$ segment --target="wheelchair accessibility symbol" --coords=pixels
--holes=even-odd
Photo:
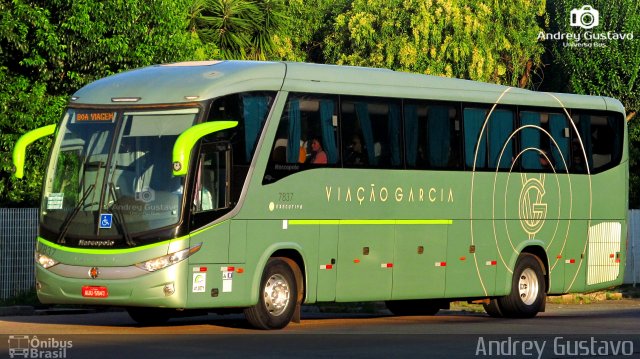
[[[111,228],[112,224],[112,214],[100,214],[100,217],[99,228]]]

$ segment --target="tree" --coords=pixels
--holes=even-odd
[[[245,0],[192,0],[191,11],[191,20],[190,27],[205,44],[212,44],[219,48],[221,57],[227,59],[247,59],[262,60],[273,58],[277,51],[277,45],[274,41],[274,36],[283,32],[286,27],[288,20],[285,15],[284,3],[280,0],[264,0],[256,2]]]
[[[63,0],[14,0],[0,4],[0,206],[37,206],[42,178],[42,171],[51,139],[44,139],[30,148],[27,164],[27,178],[17,181],[11,178],[11,152],[18,137],[29,130],[58,121],[69,96],[82,86],[96,79],[128,69],[152,64],[204,57],[200,41],[188,31],[188,0],[166,1],[128,0],[124,1]]]
[[[332,1],[320,0],[287,0],[286,10],[289,23],[287,34],[284,36],[277,36],[275,40],[280,44],[281,53],[278,56],[291,60],[318,63],[330,63],[325,56],[326,39],[334,32],[334,23],[337,16],[344,13],[350,8],[352,0],[336,0]]]
[[[545,44],[553,60],[544,77],[549,79],[546,89],[550,90],[582,94],[607,96],[619,99],[625,107],[629,123],[630,165],[630,208],[638,208],[640,204],[640,118],[637,114],[640,107],[640,42],[634,38],[608,39],[609,34],[640,34],[640,4],[635,0],[619,0],[615,1],[595,0],[590,2],[592,8],[598,11],[599,25],[591,29],[584,29],[571,25],[570,17],[572,9],[582,10],[583,2],[574,0],[560,0],[549,3],[547,25],[547,33],[571,33],[581,35],[581,41],[560,41],[546,40]],[[607,36],[607,39],[593,39],[594,36]]]
[[[424,1],[394,0],[354,0],[350,9],[336,17],[335,29],[326,42],[325,55],[330,62],[362,66],[383,67],[399,70],[462,78],[525,87],[531,85],[531,76],[539,64],[543,48],[537,41],[537,34],[540,29],[537,24],[537,16],[543,15],[545,0],[525,1],[493,2],[491,7],[483,1],[440,0]]]

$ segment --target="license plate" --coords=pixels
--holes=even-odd
[[[83,286],[82,289],[82,296],[84,297],[103,298],[107,298],[108,296],[108,292],[107,287],[101,286]]]

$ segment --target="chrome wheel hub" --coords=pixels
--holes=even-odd
[[[538,297],[539,287],[538,279],[536,275],[535,271],[530,268],[527,268],[521,273],[518,284],[519,295],[523,303],[527,305],[532,305]]]
[[[264,288],[263,296],[265,305],[268,311],[271,315],[278,316],[284,312],[288,306],[291,296],[289,284],[283,276],[279,274],[273,274],[267,281]]]

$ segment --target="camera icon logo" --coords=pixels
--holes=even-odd
[[[153,189],[147,188],[139,192],[135,192],[134,197],[136,201],[147,203],[151,202],[155,200],[155,192]]]
[[[599,25],[599,11],[593,8],[589,5],[584,5],[579,9],[575,8],[571,10],[570,15],[570,25],[574,27],[580,27],[584,29],[591,29]]]

